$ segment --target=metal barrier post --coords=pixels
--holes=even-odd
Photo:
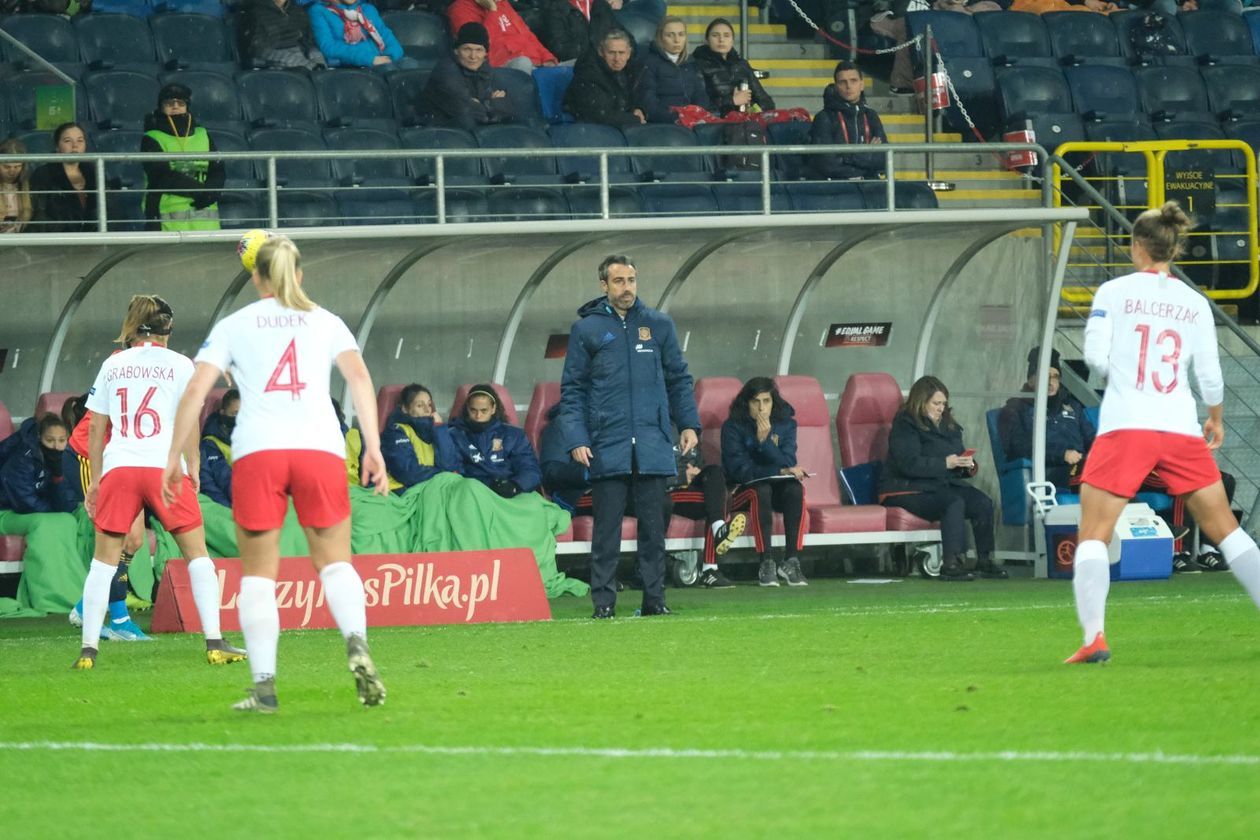
[[[749,19],[748,0],[740,0],[739,14],[740,32],[740,54],[746,61],[749,57],[748,48]]]
[[[105,174],[104,160],[98,157],[94,160],[97,176],[97,182],[95,188],[97,203],[97,232],[107,232],[108,226],[106,180]]]
[[[895,173],[894,154],[890,147],[883,152],[885,157],[886,185],[885,183],[887,207],[890,212],[896,210],[895,190]]]
[[[602,220],[610,218],[610,198],[608,156],[607,152],[601,152],[599,156],[599,169],[600,211]]]
[[[933,59],[934,61],[932,29],[929,24],[925,29],[923,52],[923,61],[925,77],[925,143],[930,145],[933,141],[934,127],[934,98],[935,92]],[[931,151],[925,153],[925,172],[926,180],[930,183],[935,180],[934,175],[934,163]]]
[[[772,212],[772,196],[770,178],[770,153],[768,148],[764,148],[761,153],[762,159],[761,188],[762,210],[763,215],[770,215]]]
[[[279,227],[278,218],[278,206],[276,160],[275,156],[271,155],[267,159],[268,217],[268,223],[271,228]]]
[[[447,223],[446,214],[445,185],[444,156],[438,155],[435,160],[435,181],[437,193],[436,198],[436,204],[437,220],[438,224],[443,224]]]

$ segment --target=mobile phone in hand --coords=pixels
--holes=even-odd
[[[974,457],[976,453],[975,449],[968,448],[963,451],[959,457],[970,458]]]

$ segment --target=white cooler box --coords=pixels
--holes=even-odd
[[[1166,579],[1172,575],[1173,537],[1166,523],[1146,503],[1127,504],[1118,520],[1109,547],[1112,580]],[[1048,509],[1044,517],[1044,548],[1037,556],[1037,573],[1052,578],[1071,578],[1080,517],[1080,505],[1060,505]]]

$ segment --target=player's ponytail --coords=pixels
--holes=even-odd
[[[285,308],[303,311],[313,310],[316,306],[312,300],[306,296],[298,281],[297,274],[300,264],[300,253],[290,238],[273,233],[260,248],[256,258],[256,270],[260,277],[268,284],[275,299]]]
[[[121,331],[115,342],[127,347],[138,338],[154,336],[165,336],[170,334],[173,320],[173,309],[158,295],[144,295],[138,294],[131,298]]]
[[[1167,201],[1161,207],[1149,209],[1141,214],[1135,222],[1133,232],[1134,240],[1139,241],[1151,259],[1159,263],[1166,263],[1181,255],[1185,244],[1186,233],[1194,227],[1194,221],[1180,206],[1176,201]]]

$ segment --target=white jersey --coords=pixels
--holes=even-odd
[[[329,396],[330,370],[338,355],[348,350],[359,350],[355,339],[341,319],[320,307],[306,312],[285,308],[273,298],[261,299],[218,322],[194,359],[230,372],[241,395],[241,405],[232,437],[233,459],[263,450],[319,450],[345,458],[345,442]]]
[[[165,467],[171,447],[176,407],[194,371],[193,363],[185,356],[160,345],[145,342],[114,354],[105,360],[89,393],[86,406],[92,413],[109,416],[113,431],[103,451],[102,477],[115,467]]]
[[[1213,317],[1207,299],[1175,277],[1147,272],[1137,272],[1108,281],[1097,290],[1085,330],[1084,357],[1091,368],[1108,376],[1098,431],[1099,435],[1119,429],[1145,429],[1200,436],[1202,431],[1188,377],[1192,365],[1202,399],[1210,406],[1223,403],[1223,383]]]

